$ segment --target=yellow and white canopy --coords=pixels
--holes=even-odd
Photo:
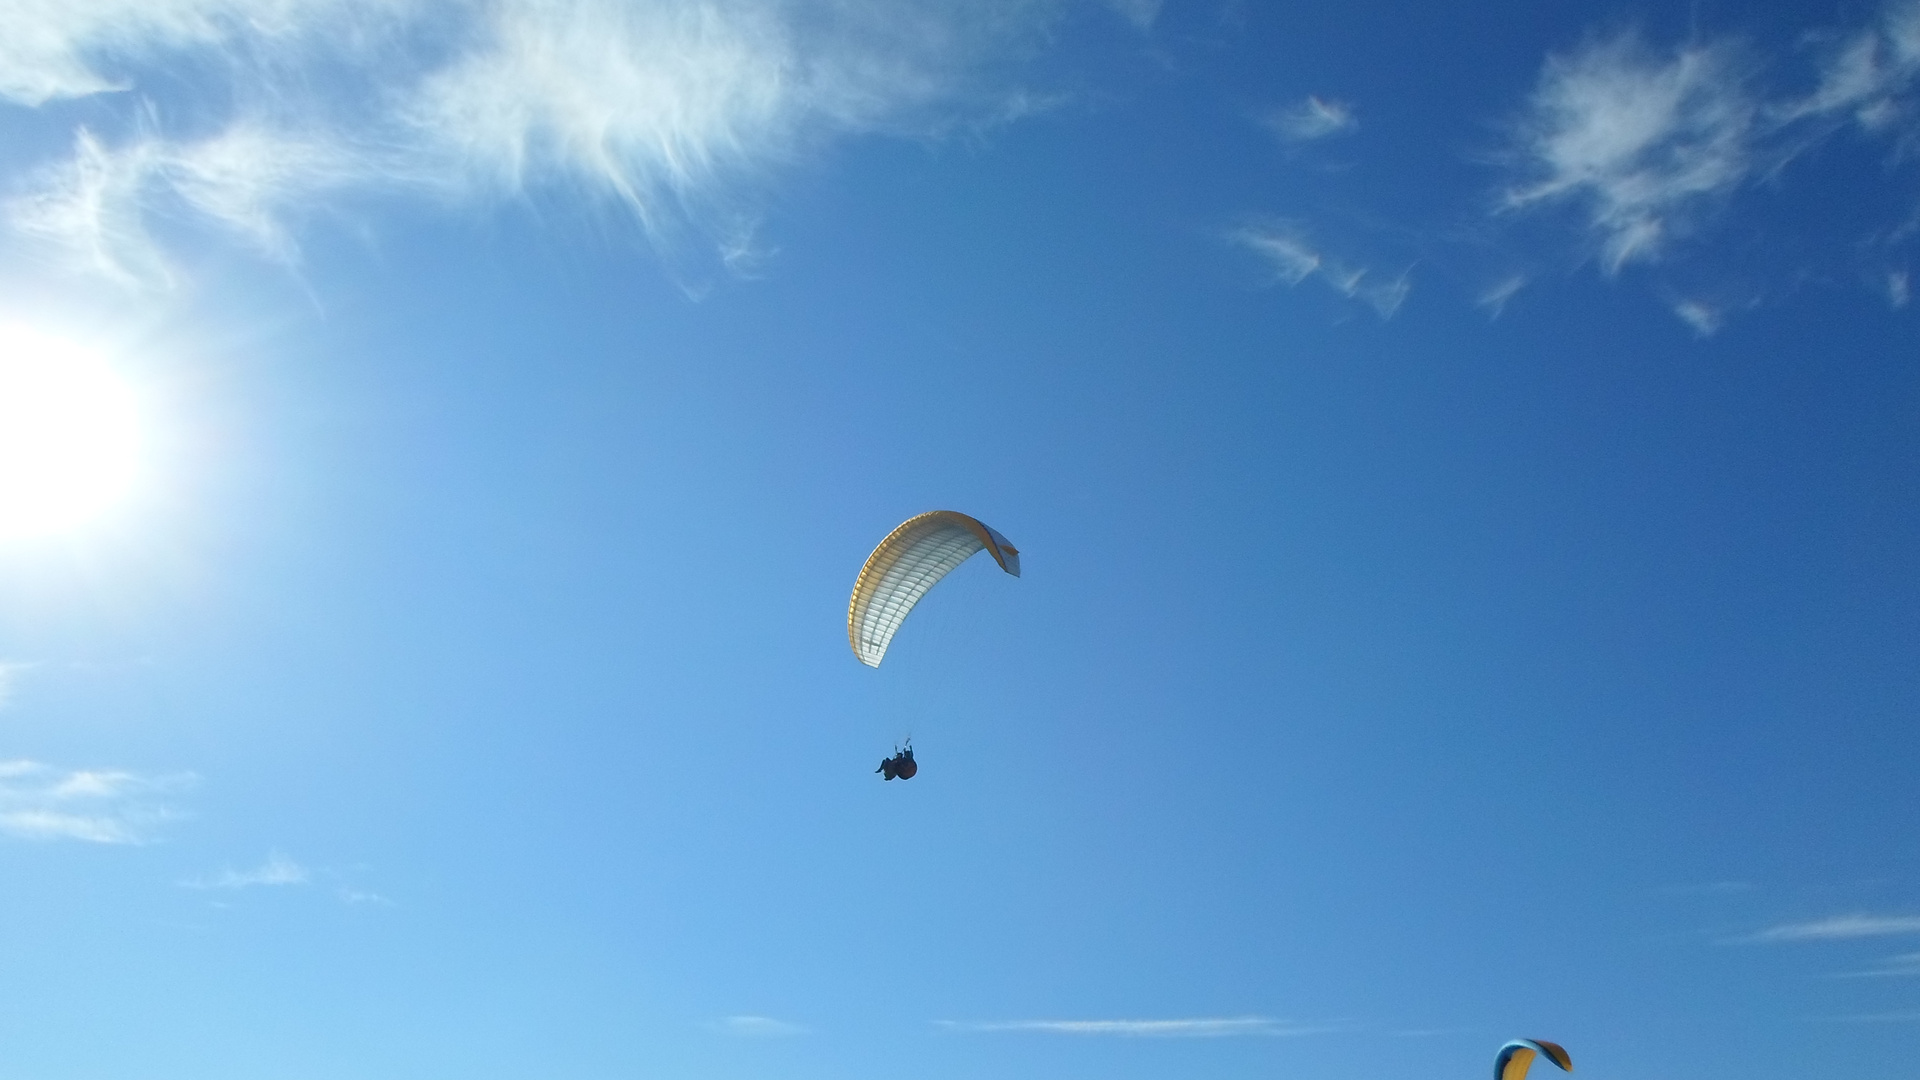
[[[953,511],[933,511],[910,519],[893,530],[870,555],[856,582],[850,602],[848,626],[852,649],[862,663],[877,668],[896,632],[919,599],[944,576],[979,551],[987,550],[1006,572],[1017,577],[1020,573],[1019,551],[1000,534],[975,518]]]

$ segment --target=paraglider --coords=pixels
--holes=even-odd
[[[917,774],[917,765],[914,758],[910,739],[903,748],[896,747],[894,756],[883,760],[875,771],[883,775],[883,779],[887,781],[897,778],[904,780],[910,779]]]
[[[1565,1049],[1556,1043],[1543,1040],[1521,1039],[1511,1041],[1502,1046],[1496,1058],[1494,1073],[1495,1080],[1524,1080],[1536,1055],[1543,1055],[1555,1065],[1564,1071],[1571,1072],[1573,1068],[1570,1057]]]
[[[987,550],[1006,573],[1020,576],[1019,551],[999,533],[971,516],[951,511],[935,511],[915,516],[893,530],[870,555],[857,578],[850,602],[848,622],[849,639],[856,657],[870,668],[879,666],[895,633],[921,597],[951,571],[979,551]]]
[[[877,669],[898,629],[921,598],[947,574],[981,550],[988,551],[1003,570],[1017,578],[1020,574],[1019,551],[1003,535],[973,517],[953,511],[935,511],[915,516],[892,530],[868,557],[856,581],[849,604],[848,627],[849,640],[857,660]],[[903,750],[899,748],[876,769],[887,780],[912,778],[917,772],[910,741]]]

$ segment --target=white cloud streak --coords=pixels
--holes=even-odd
[[[59,0],[3,0],[0,13],[0,96],[28,105],[134,89],[138,84],[129,71],[142,62],[163,55],[223,53],[238,61],[245,51],[290,55],[306,49],[365,41],[371,24],[392,20],[410,6],[405,0],[88,0],[84,4]]]
[[[290,264],[298,251],[285,222],[290,209],[362,180],[364,165],[341,144],[241,123],[194,143],[147,135],[113,148],[88,131],[78,133],[72,158],[42,171],[33,190],[7,206],[15,230],[54,245],[72,269],[93,272],[128,286],[170,286],[177,276],[147,226],[155,201],[175,203],[227,229],[264,254]]]
[[[1673,313],[1694,331],[1696,337],[1705,338],[1713,336],[1724,325],[1725,313],[1716,306],[1698,299],[1681,299],[1672,304]]]
[[[1290,222],[1242,227],[1227,235],[1230,241],[1255,253],[1272,267],[1279,281],[1293,287],[1310,278],[1317,278],[1346,298],[1364,303],[1382,320],[1392,319],[1410,292],[1410,269],[1390,279],[1375,275],[1367,267],[1357,267],[1327,256],[1310,243],[1302,229]]]
[[[1764,942],[1850,940],[1853,939],[1920,934],[1920,916],[1883,916],[1863,914],[1849,914],[1818,920],[1778,925],[1755,933],[1749,940]]]
[[[971,1023],[952,1021],[937,1021],[939,1026],[952,1030],[983,1033],[1024,1032],[1067,1035],[1166,1038],[1208,1038],[1253,1036],[1288,1037],[1320,1034],[1343,1030],[1336,1026],[1310,1026],[1259,1016],[1221,1018],[1082,1020],[1025,1020]]]
[[[1502,279],[1481,291],[1476,300],[1476,306],[1488,309],[1491,318],[1497,319],[1503,312],[1508,302],[1529,283],[1524,275],[1515,274]]]
[[[152,236],[156,214],[213,223],[277,260],[293,261],[299,212],[346,193],[403,191],[461,200],[516,198],[538,192],[616,203],[634,215],[664,251],[697,237],[727,263],[750,251],[756,192],[771,174],[828,140],[860,132],[931,131],[959,116],[1017,116],[1007,101],[1028,99],[1004,68],[1040,43],[1069,0],[463,0],[438,5],[416,0],[0,0],[0,95],[28,108],[65,98],[97,97],[94,126],[75,129],[72,155],[37,168],[7,210],[14,230],[60,251],[68,263],[134,286],[164,289],[180,276]],[[1156,1],[1112,0],[1117,11],[1144,28],[1158,12]],[[195,127],[174,119],[211,113],[221,118]],[[148,97],[147,85],[165,82],[169,97]]]
[[[1717,881],[1664,887],[1654,891],[1661,894],[1672,896],[1700,896],[1723,895],[1751,892],[1755,887],[1754,883],[1738,880]]]
[[[1822,1017],[1812,1018],[1824,1022],[1881,1024],[1888,1023],[1899,1024],[1920,1023],[1920,1011],[1911,1011]]]
[[[1840,973],[1839,978],[1920,977],[1920,952],[1911,952],[1885,958],[1873,967],[1854,971]]]
[[[36,666],[34,663],[17,661],[0,661],[0,709],[7,707],[11,702],[16,690],[19,677],[22,673]]]
[[[23,839],[42,841],[70,840],[104,844],[138,844],[152,840],[160,826],[180,815],[166,802],[167,797],[193,784],[191,775],[145,777],[121,770],[64,770],[28,760],[0,761],[0,833]]]
[[[1302,235],[1294,229],[1282,226],[1262,228],[1249,227],[1234,232],[1230,239],[1254,252],[1271,264],[1279,279],[1292,287],[1323,270],[1323,259],[1320,253],[1308,245]]]
[[[268,887],[304,885],[311,879],[308,869],[280,852],[270,852],[261,866],[248,870],[224,869],[218,874],[182,882],[182,887],[209,890],[234,890],[255,887]]]
[[[615,195],[655,226],[668,196],[688,194],[760,154],[776,156],[788,148],[803,114],[835,126],[857,123],[867,99],[837,68],[809,69],[774,12],[749,6],[726,9],[692,4],[624,4],[607,0],[558,4],[507,3],[487,11],[482,44],[426,79],[402,115],[436,163],[430,174],[456,182],[476,179],[509,191],[523,190],[531,180],[564,178],[582,181]]]
[[[710,1026],[721,1033],[748,1038],[772,1038],[796,1036],[808,1033],[809,1029],[801,1025],[762,1016],[750,1015],[737,1015],[719,1018]]]
[[[1309,96],[1300,102],[1272,113],[1266,119],[1267,126],[1282,138],[1290,142],[1302,142],[1311,141],[1354,130],[1359,126],[1351,105],[1337,100]]]

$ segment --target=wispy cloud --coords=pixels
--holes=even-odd
[[[282,853],[275,851],[270,853],[262,864],[250,870],[224,869],[217,874],[181,882],[182,887],[197,889],[221,889],[226,890],[262,887],[304,885],[311,879],[308,869]]]
[[[19,676],[36,665],[30,662],[12,661],[0,661],[0,710],[10,704],[17,687]]]
[[[166,288],[180,276],[150,226],[157,215],[212,224],[277,260],[293,261],[300,215],[346,194],[401,192],[458,200],[512,199],[534,194],[622,206],[665,251],[700,243],[725,266],[763,248],[751,241],[759,192],[771,175],[828,140],[862,132],[933,131],[956,116],[1010,117],[1007,100],[1031,101],[1008,64],[1037,47],[1064,7],[1056,0],[906,0],[822,5],[790,0],[473,0],[449,5],[409,0],[102,0],[90,4],[16,3],[0,41],[0,95],[30,107],[60,98],[97,97],[89,127],[73,129],[72,154],[18,177],[7,216],[16,232],[60,251],[69,264],[139,287]],[[1144,29],[1159,11],[1155,0],[1109,0],[1116,10]],[[159,81],[169,85],[164,107],[142,92]]]
[[[167,799],[193,784],[192,775],[144,776],[120,770],[65,770],[28,760],[0,761],[0,833],[31,840],[71,840],[107,844],[137,844],[153,839],[161,825],[180,816]]]
[[[1509,172],[1496,204],[1501,215],[1557,210],[1573,215],[1585,237],[1582,247],[1611,276],[1634,264],[1649,265],[1704,251],[1711,228],[1744,212],[1763,185],[1769,198],[1786,198],[1793,164],[1847,129],[1888,142],[1895,148],[1889,161],[1909,160],[1920,146],[1920,0],[1895,0],[1864,27],[1813,31],[1802,40],[1825,41],[1810,79],[1814,89],[1785,90],[1763,78],[1788,65],[1732,38],[1694,37],[1681,46],[1658,48],[1632,33],[1592,38],[1576,49],[1546,57],[1537,84],[1516,116],[1502,160]],[[1863,227],[1863,234],[1820,243],[1779,245],[1804,260],[1850,259],[1847,276],[1861,276],[1896,309],[1907,306],[1911,286],[1905,268],[1883,250],[1911,239],[1911,230]],[[1670,306],[1701,337],[1717,332],[1729,309],[1688,299]],[[1801,264],[1778,272],[1804,277],[1811,269]],[[1764,224],[1777,229],[1794,214]]]
[[[986,1022],[937,1021],[938,1026],[953,1030],[971,1032],[1024,1032],[1084,1036],[1215,1038],[1245,1036],[1287,1037],[1330,1033],[1345,1029],[1337,1025],[1306,1025],[1260,1016],[1221,1018],[1082,1020],[1025,1020]]]
[[[1507,303],[1529,283],[1525,275],[1515,274],[1506,277],[1483,289],[1475,301],[1476,306],[1488,309],[1491,318],[1497,318],[1503,313]]]
[[[1300,231],[1288,225],[1267,227],[1248,227],[1233,232],[1231,239],[1265,259],[1273,268],[1279,280],[1292,287],[1323,270],[1324,262],[1322,255],[1307,243]]]
[[[1272,267],[1278,280],[1292,287],[1310,278],[1317,278],[1342,296],[1367,304],[1382,320],[1391,319],[1404,302],[1410,290],[1410,268],[1391,278],[1373,274],[1369,268],[1352,265],[1326,255],[1310,243],[1304,230],[1293,222],[1278,222],[1243,227],[1228,234],[1230,241],[1255,253]]]
[[[1920,916],[1900,915],[1896,916],[1849,914],[1817,920],[1777,925],[1751,935],[1748,940],[1766,942],[1840,940],[1920,934]]]
[[[1912,952],[1887,957],[1871,967],[1853,971],[1838,973],[1839,978],[1920,977],[1920,952]]]
[[[155,200],[177,203],[282,263],[294,263],[297,249],[289,229],[289,211],[366,179],[369,162],[356,157],[343,142],[240,123],[204,140],[184,141],[148,134],[113,147],[86,129],[77,134],[72,157],[40,170],[28,192],[11,200],[6,209],[14,229],[26,238],[47,242],[71,269],[92,273],[134,287],[167,287],[177,280],[171,264],[149,230],[148,210]]]
[[[1716,306],[1698,299],[1682,299],[1671,304],[1674,314],[1691,328],[1697,337],[1706,338],[1716,333],[1724,323],[1724,312]]]
[[[1916,78],[1920,76],[1920,2],[1908,1],[1887,6],[1876,23],[1863,30],[1841,36],[1824,63],[1817,88],[1807,97],[1778,106],[1777,111],[1786,120],[1835,115],[1847,116],[1869,131],[1883,131],[1913,116],[1911,94]]]
[[[1756,888],[1752,882],[1737,880],[1723,880],[1691,884],[1667,886],[1654,891],[1660,894],[1674,896],[1713,895],[1725,895],[1749,892]]]
[[[1162,0],[1107,0],[1108,5],[1117,13],[1138,28],[1144,30],[1150,28],[1157,19],[1162,7]]]
[[[276,56],[294,55],[322,45],[333,48],[365,43],[375,27],[420,6],[407,0],[90,0],[86,3],[40,3],[18,0],[6,5],[7,34],[0,36],[0,95],[26,106],[133,89],[137,84],[132,72],[143,61],[163,53],[203,60],[211,56],[246,63],[249,42]]]
[[[794,1036],[808,1033],[809,1029],[799,1024],[756,1015],[735,1015],[720,1018],[709,1025],[715,1030],[725,1034],[753,1038],[769,1038]]]
[[[331,883],[330,894],[341,903],[356,907],[393,907],[395,903],[385,895],[340,881],[346,875],[341,870],[306,865],[275,849],[257,866],[244,869],[224,868],[218,872],[177,882],[181,888],[211,891],[232,891],[256,888],[305,887],[310,885]],[[222,902],[214,906],[227,906]]]
[[[1550,57],[1516,131],[1516,143],[1524,179],[1504,192],[1504,206],[1514,210],[1550,204],[1578,206],[1599,243],[1604,265],[1611,274],[1632,261],[1654,259],[1703,202],[1734,190],[1754,167],[1756,105],[1747,87],[1747,66],[1730,45],[1694,45],[1668,53],[1655,52],[1632,35],[1596,41],[1569,55]]]
[[[1313,96],[1309,96],[1300,102],[1274,111],[1265,118],[1267,126],[1283,139],[1292,142],[1305,142],[1324,138],[1356,129],[1358,125],[1352,106],[1345,102]]]

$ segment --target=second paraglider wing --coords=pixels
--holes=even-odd
[[[1572,1071],[1571,1057],[1559,1044],[1543,1040],[1522,1039],[1511,1041],[1502,1046],[1496,1058],[1494,1075],[1496,1080],[1524,1080],[1537,1053],[1545,1056],[1563,1071]]]

